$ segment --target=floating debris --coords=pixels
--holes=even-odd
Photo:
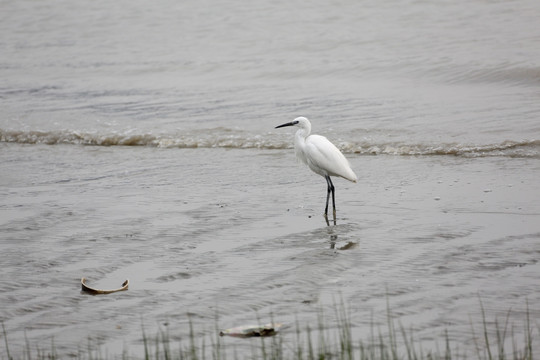
[[[347,250],[351,249],[356,248],[358,244],[354,242],[350,241],[344,245],[338,248],[340,250]]]
[[[82,291],[87,292],[91,294],[97,295],[98,294],[108,294],[116,292],[128,290],[129,282],[129,280],[125,280],[120,288],[116,289],[108,290],[97,289],[90,287],[85,283],[87,279],[83,277],[81,280],[81,285]]]
[[[245,338],[250,337],[263,337],[276,335],[279,330],[283,325],[279,323],[271,323],[264,325],[248,325],[231,328],[224,330],[220,331],[219,336],[228,336]]]

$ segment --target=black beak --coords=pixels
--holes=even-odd
[[[286,123],[275,127],[276,129],[278,128],[290,126],[294,126],[294,125],[298,124],[298,121],[291,121],[293,122]]]

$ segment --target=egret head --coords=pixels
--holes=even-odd
[[[297,117],[291,122],[280,125],[275,127],[275,128],[279,128],[289,126],[297,126],[302,129],[311,129],[311,125],[309,120],[307,118],[303,117]]]

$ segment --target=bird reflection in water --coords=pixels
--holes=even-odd
[[[334,232],[336,231],[336,227],[328,225],[327,230],[327,231],[329,235],[330,249],[337,250],[349,250],[355,248],[358,244],[358,243],[351,241],[347,241],[346,243],[342,243],[338,245],[338,234]]]

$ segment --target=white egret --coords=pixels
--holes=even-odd
[[[324,136],[316,135],[311,135],[311,123],[306,117],[297,117],[294,121],[277,126],[276,128],[291,126],[295,126],[299,127],[295,135],[294,145],[296,157],[309,167],[312,171],[324,177],[327,183],[327,190],[326,205],[324,215],[327,220],[328,213],[328,206],[330,193],[332,196],[334,224],[336,222],[335,189],[330,176],[338,176],[353,182],[357,182],[357,177],[351,168],[349,163],[341,151]]]

